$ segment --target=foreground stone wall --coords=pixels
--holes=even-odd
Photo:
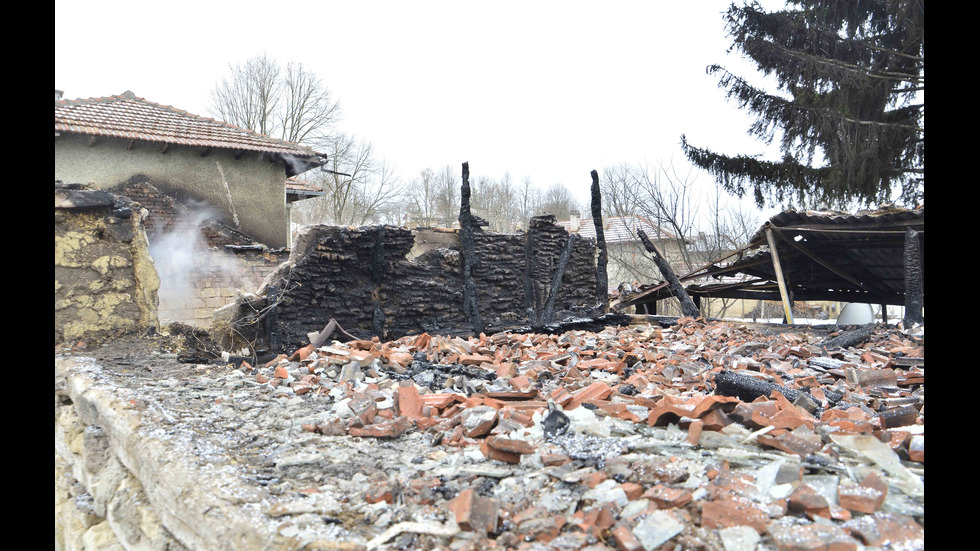
[[[100,190],[85,189],[81,186],[56,183],[55,190],[55,343],[86,341],[93,343],[118,335],[157,327],[157,296],[159,280],[149,254],[146,236],[143,229],[140,205]]]
[[[257,347],[280,352],[308,344],[308,334],[320,330],[333,318],[347,331],[361,337],[397,338],[409,333],[473,334],[473,328],[463,309],[463,288],[459,245],[429,248],[419,255],[412,230],[391,226],[307,226],[300,231],[288,260],[266,279],[256,296],[246,298],[224,314],[238,327],[238,332]],[[474,237],[476,303],[487,332],[549,322],[541,317],[569,236],[549,215],[533,219],[527,234],[500,234],[478,231]],[[591,315],[595,306],[595,242],[579,238],[571,252],[554,305],[555,321],[564,317]]]

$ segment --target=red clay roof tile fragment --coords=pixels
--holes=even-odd
[[[841,506],[853,512],[871,514],[877,511],[884,502],[888,492],[888,487],[875,472],[871,472],[859,483],[847,483],[843,481],[838,486],[838,500]]]
[[[702,526],[713,529],[737,526],[749,526],[755,529],[760,534],[764,533],[769,522],[769,516],[761,507],[746,499],[739,497],[727,497],[722,499],[705,502],[701,508]]]
[[[457,524],[464,530],[486,534],[496,531],[498,522],[499,506],[496,500],[479,496],[473,489],[465,489],[447,503],[447,508],[454,514]]]

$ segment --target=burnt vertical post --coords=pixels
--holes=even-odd
[[[591,170],[592,181],[591,194],[591,207],[598,250],[598,257],[596,267],[596,298],[598,306],[604,314],[608,309],[608,278],[607,267],[608,259],[601,210],[601,197],[598,174],[596,170]]]
[[[923,323],[923,313],[922,268],[918,236],[918,232],[912,228],[908,228],[905,237],[904,255],[905,301],[905,310],[904,323],[906,327]]]
[[[469,319],[474,333],[478,334],[483,331],[483,323],[478,310],[476,286],[472,271],[476,260],[475,253],[475,240],[474,233],[476,225],[470,209],[470,196],[469,171],[468,162],[463,162],[462,167],[461,202],[459,220],[460,257],[463,286],[464,313]]]
[[[570,257],[579,234],[571,233],[564,248],[553,276],[549,294],[541,320],[545,323],[549,323],[554,322],[555,308],[557,297]]]
[[[273,353],[280,352],[281,343],[279,331],[278,314],[279,291],[278,287],[274,285],[270,285],[267,290],[266,295],[266,312],[263,322],[269,351]]]
[[[384,314],[380,305],[381,301],[380,295],[382,283],[384,279],[384,255],[385,227],[381,226],[376,230],[372,264],[372,282],[373,286],[372,295],[373,308],[372,323],[372,330],[380,339],[385,339],[384,328],[385,319]]]

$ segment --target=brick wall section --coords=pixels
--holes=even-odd
[[[175,200],[162,192],[143,179],[135,177],[119,189],[119,193],[140,203],[148,212],[144,224],[146,233],[151,236],[155,234],[172,230],[180,217],[180,212],[178,204]]]
[[[215,310],[235,302],[241,293],[253,293],[259,288],[265,277],[272,273],[289,255],[285,252],[232,251],[220,248],[211,248],[202,255],[200,266],[191,271],[187,279],[188,287],[180,288],[163,286],[160,291],[159,317],[164,323],[176,321],[200,327],[211,327]],[[164,280],[168,277],[166,266],[157,266]]]
[[[158,260],[156,267],[164,283],[159,292],[159,316],[164,323],[176,321],[200,327],[208,327],[212,324],[214,310],[235,302],[239,292],[255,292],[266,276],[288,257],[288,253],[228,249],[225,245],[250,245],[253,241],[250,237],[213,220],[203,220],[199,213],[193,213],[179,200],[159,190],[144,177],[135,176],[119,188],[119,192],[141,204],[148,211],[144,223],[150,244],[168,232],[187,230],[189,235],[201,236],[200,250],[194,253],[195,267],[179,278],[179,284],[174,286],[174,272],[165,261]]]
[[[229,314],[238,331],[257,349],[287,352],[308,344],[307,334],[322,329],[333,317],[346,331],[363,338],[374,336],[387,340],[414,333],[466,334],[473,333],[464,311],[459,246],[431,249],[411,261],[406,258],[415,241],[411,230],[390,226],[309,226],[300,231],[289,259],[267,281],[279,291],[273,309],[268,285],[259,289],[257,296],[244,299]],[[532,322],[529,312],[544,306],[558,260],[569,235],[549,217],[534,223],[527,234],[498,234],[479,231],[475,236],[476,261],[473,273],[477,289],[477,303],[487,333],[525,326]],[[595,242],[584,238],[573,251],[556,304],[556,319],[592,314],[595,303]],[[272,314],[260,319],[253,313],[268,309]],[[538,293],[536,300],[527,293],[529,288]]]

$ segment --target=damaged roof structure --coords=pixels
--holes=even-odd
[[[912,210],[888,208],[851,214],[825,211],[785,211],[774,216],[763,225],[745,246],[714,262],[678,277],[681,283],[688,282],[685,291],[695,300],[705,297],[765,300],[785,302],[823,300],[889,305],[906,305],[906,272],[910,261],[908,250],[912,240],[917,249],[914,262],[919,271],[916,281],[923,281],[921,257],[924,251],[924,206]],[[646,304],[672,296],[668,282],[646,287],[619,304],[624,307]]]

